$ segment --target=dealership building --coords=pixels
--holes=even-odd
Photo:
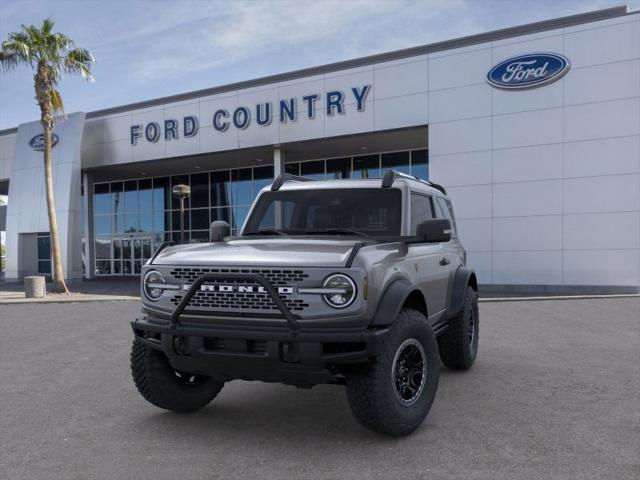
[[[69,278],[136,275],[160,242],[180,238],[179,203],[170,193],[175,184],[189,184],[192,193],[186,204],[185,235],[190,242],[207,242],[210,221],[227,220],[235,232],[239,229],[257,192],[282,171],[320,179],[378,177],[391,168],[443,184],[454,202],[458,232],[481,284],[495,287],[578,291],[637,292],[640,285],[640,13],[617,7],[312,68],[98,111],[70,113],[56,123],[53,152],[54,187],[64,270]],[[8,204],[0,210],[0,228],[6,232],[6,280],[52,271],[43,173],[41,128],[37,120],[0,132],[0,195],[8,195]]]

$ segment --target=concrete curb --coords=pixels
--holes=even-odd
[[[590,295],[558,295],[554,296],[552,295],[546,296],[500,297],[490,298],[492,297],[483,298],[479,298],[479,302],[486,303],[518,302],[541,301],[570,300],[595,299],[627,298],[640,298],[640,294],[596,294]]]
[[[140,301],[140,296],[112,295],[84,295],[80,297],[75,295],[71,295],[67,297],[60,296],[54,297],[49,296],[42,298],[14,298],[0,299],[0,305],[34,304],[80,303],[87,302],[127,301]]]

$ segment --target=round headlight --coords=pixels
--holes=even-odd
[[[323,285],[324,289],[331,289],[332,292],[323,294],[324,300],[331,306],[335,308],[344,308],[350,305],[354,300],[356,296],[356,286],[352,279],[345,275],[341,274],[334,274],[328,277],[327,277]]]
[[[164,289],[158,286],[165,283],[164,279],[160,273],[154,270],[150,270],[152,271],[147,272],[144,278],[143,283],[143,290],[145,295],[149,300],[156,301],[162,296]]]

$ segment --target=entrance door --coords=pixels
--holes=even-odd
[[[123,237],[114,239],[113,244],[114,265],[113,270],[113,274],[118,275],[139,275],[143,264],[151,257],[153,248],[153,242],[151,237]]]

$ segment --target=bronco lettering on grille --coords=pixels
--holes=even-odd
[[[263,286],[241,285],[210,284],[203,284],[200,288],[200,292],[229,293],[259,293],[266,294],[267,292]],[[283,286],[275,287],[278,294],[285,295],[290,295],[294,293],[294,287]],[[189,284],[183,284],[183,290],[187,291],[192,286]]]

